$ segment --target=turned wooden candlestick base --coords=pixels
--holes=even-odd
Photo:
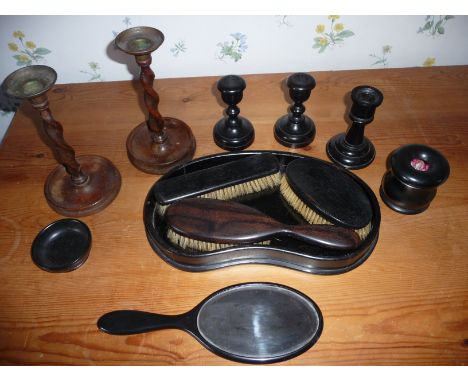
[[[51,208],[57,212],[65,216],[79,217],[93,214],[102,210],[110,204],[115,198],[119,192],[121,183],[121,177],[119,172],[115,166],[110,161],[103,157],[95,155],[84,155],[75,158],[85,176],[81,181],[77,181],[69,175],[63,165],[59,165],[49,174],[44,187],[44,191],[46,199]]]
[[[164,134],[166,138],[163,142],[159,143],[154,141],[152,132],[148,129],[146,121],[140,124],[132,130],[127,139],[126,143],[128,156],[133,165],[142,171],[153,174],[164,174],[175,165],[184,163],[191,160],[195,151],[195,140],[190,128],[182,121],[175,118],[167,117],[163,117],[164,123]]]

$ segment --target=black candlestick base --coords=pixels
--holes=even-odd
[[[348,169],[358,169],[366,167],[374,160],[376,153],[374,146],[370,140],[365,137],[359,145],[351,145],[345,140],[346,134],[342,133],[331,138],[328,142],[326,148],[327,154],[332,161]]]
[[[300,148],[308,145],[315,139],[316,130],[314,122],[308,117],[303,115],[303,118],[300,124],[291,123],[290,119],[290,115],[283,115],[276,123],[274,127],[274,135],[276,140],[284,146],[292,148]]]
[[[216,144],[225,150],[233,151],[236,150],[242,150],[251,145],[255,137],[253,126],[250,121],[243,117],[237,116],[238,126],[234,128],[227,127],[228,118],[223,118],[216,123],[213,132],[213,137]]]

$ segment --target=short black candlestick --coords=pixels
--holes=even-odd
[[[316,130],[315,125],[311,118],[304,115],[305,109],[303,103],[307,101],[316,85],[314,78],[310,75],[306,73],[295,73],[288,78],[287,83],[289,90],[289,94],[294,103],[290,108],[288,114],[278,119],[274,127],[274,135],[277,141],[286,147],[297,148],[306,146],[312,142],[315,137]]]
[[[342,133],[335,136],[330,139],[327,144],[327,154],[332,161],[346,168],[353,169],[358,169],[366,167],[374,160],[376,151],[373,144],[368,138],[364,136],[364,130],[366,125],[373,121],[376,108],[383,102],[383,95],[377,88],[369,86],[358,86],[352,90],[351,97],[353,103],[349,114],[352,124],[346,134]]]
[[[243,92],[246,87],[246,82],[241,77],[234,75],[228,75],[221,78],[217,83],[217,87],[221,94],[223,101],[229,105],[226,110],[226,116],[218,121],[215,126],[213,132],[213,137],[216,144],[220,147],[226,150],[242,150],[250,146],[254,139],[254,130],[253,126],[249,120],[243,117],[239,116],[240,110],[236,105],[243,99]]]

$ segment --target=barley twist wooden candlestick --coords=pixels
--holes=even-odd
[[[179,119],[168,117],[162,117],[158,110],[159,96],[153,87],[155,75],[150,67],[152,60],[151,53],[157,49],[164,41],[164,35],[159,30],[149,27],[134,27],[121,32],[115,39],[116,46],[123,51],[135,57],[137,63],[140,67],[140,81],[144,90],[144,100],[148,113],[148,119],[136,127],[129,135],[126,142],[128,156],[133,165],[142,171],[154,174],[163,174],[174,166],[191,160],[195,151],[195,139],[189,126]]]
[[[44,187],[45,196],[51,208],[62,215],[74,217],[89,215],[100,211],[112,202],[119,192],[121,184],[121,176],[116,167],[107,159],[100,156],[90,155],[75,157],[75,150],[65,142],[63,135],[63,127],[52,115],[46,93],[54,84],[58,75],[51,67],[40,65],[33,65],[19,69],[8,76],[5,80],[3,85],[7,94],[11,97],[29,100],[34,108],[39,111],[43,122],[44,143],[51,149],[56,160],[61,164],[49,174]]]
[[[304,115],[305,109],[303,103],[309,99],[311,92],[315,87],[316,83],[313,77],[306,73],[295,73],[288,78],[287,83],[290,96],[294,103],[290,108],[288,114],[278,119],[274,127],[274,135],[277,141],[286,147],[297,148],[306,146],[312,142],[315,137],[316,131],[314,123],[308,116]]]
[[[329,157],[332,161],[346,168],[353,169],[359,169],[368,166],[375,159],[375,149],[373,144],[368,138],[364,136],[364,130],[365,126],[373,121],[376,108],[381,105],[383,99],[383,95],[377,88],[369,86],[358,86],[352,90],[351,96],[353,103],[349,114],[352,124],[346,133],[339,134],[333,137],[328,141],[326,149]]]
[[[241,102],[246,85],[245,80],[239,76],[235,75],[228,75],[221,78],[217,83],[217,87],[221,94],[223,100],[228,106],[226,109],[226,116],[218,121],[215,126],[213,132],[213,137],[216,144],[220,147],[226,150],[242,150],[251,145],[254,140],[254,129],[252,123],[247,119],[239,115],[240,110],[237,104]]]

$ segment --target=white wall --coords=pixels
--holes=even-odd
[[[127,27],[145,25],[156,27],[165,34],[165,42],[153,55],[153,68],[158,78],[222,75],[230,73],[240,74],[330,70],[384,68],[468,64],[468,45],[465,40],[468,35],[468,16],[443,17],[433,16],[343,16],[337,18],[326,16],[69,16],[0,16],[0,75],[2,79],[19,67],[29,64],[45,64],[53,67],[58,73],[58,83],[65,83],[125,80],[131,79],[138,69],[132,58],[116,50],[113,45],[114,35]],[[8,125],[13,113],[0,112],[0,138]],[[327,35],[332,31],[335,40],[342,38],[333,45]],[[0,104],[4,109],[8,109],[9,103],[2,98]],[[38,56],[28,61],[27,54],[35,51]],[[223,45],[227,54],[222,53]]]

